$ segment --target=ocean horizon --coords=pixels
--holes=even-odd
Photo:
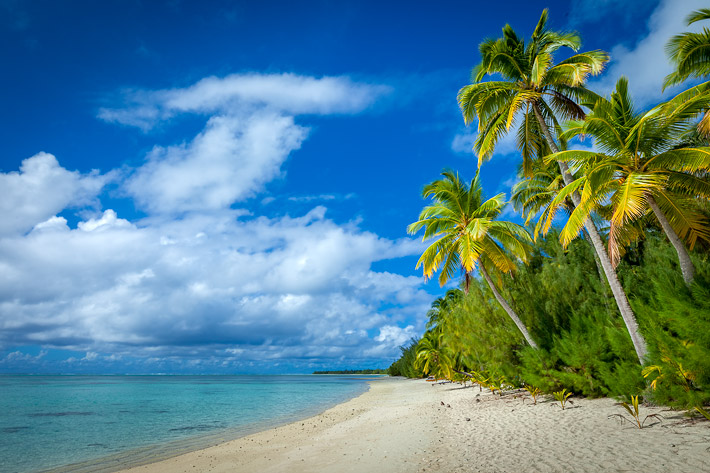
[[[367,381],[379,377],[370,375],[100,375],[67,374],[57,375],[1,374],[0,382],[0,473],[33,473],[43,471],[107,472],[209,446],[308,417],[365,392],[368,388]]]

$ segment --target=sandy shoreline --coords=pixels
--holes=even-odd
[[[133,473],[230,472],[445,472],[469,471],[502,473],[527,471],[552,472],[691,472],[710,471],[710,421],[689,421],[679,412],[658,408],[641,408],[642,417],[653,413],[663,415],[663,420],[648,419],[646,428],[640,430],[628,423],[622,425],[609,415],[625,412],[610,399],[593,400],[575,399],[563,412],[554,400],[546,398],[534,405],[528,396],[521,393],[509,393],[501,397],[479,389],[449,384],[432,386],[422,380],[382,379],[371,382],[371,389],[360,396],[308,419],[158,462],[122,471]]]
[[[318,415],[294,423],[264,431],[211,447],[150,464],[120,471],[124,473],[234,472],[360,472],[392,472],[419,471],[418,454],[434,442],[436,431],[430,423],[436,412],[432,407],[436,394],[428,384],[420,380],[409,380],[384,378],[370,382],[370,390],[357,397],[329,409]]]

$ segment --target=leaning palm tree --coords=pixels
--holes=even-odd
[[[600,73],[608,60],[608,54],[598,50],[576,54],[556,64],[553,59],[554,52],[565,46],[576,52],[582,43],[579,36],[573,33],[558,33],[547,29],[547,10],[544,10],[531,38],[527,43],[507,24],[503,29],[503,38],[485,40],[479,47],[482,61],[472,72],[472,83],[459,90],[458,99],[466,124],[478,120],[478,133],[474,146],[479,158],[479,163],[490,158],[498,141],[519,120],[519,128],[517,136],[526,175],[530,175],[532,159],[561,151],[557,141],[566,148],[558,119],[582,119],[585,113],[578,103],[595,103],[597,95],[585,88],[584,83],[588,76]],[[587,218],[585,225],[632,341],[639,360],[642,364],[647,354],[646,342],[639,330],[636,319],[597,229],[593,222]],[[566,163],[561,160],[558,164],[565,185],[569,185],[573,178]],[[571,193],[571,199],[576,207],[581,199],[578,193]],[[486,76],[499,75],[503,80],[482,81]]]
[[[424,228],[423,240],[437,239],[424,251],[415,268],[423,267],[425,277],[429,278],[440,268],[439,282],[442,286],[460,270],[464,272],[464,291],[468,292],[472,271],[478,267],[497,300],[516,325],[530,346],[538,348],[521,320],[500,293],[489,273],[488,268],[494,268],[502,272],[511,273],[516,270],[515,259],[526,260],[531,237],[524,228],[514,223],[496,220],[505,205],[505,194],[499,194],[485,201],[478,173],[469,186],[462,182],[456,173],[445,171],[441,179],[424,186],[423,197],[433,199],[434,203],[422,210],[418,221],[408,225],[408,232],[413,234]]]
[[[573,150],[552,154],[546,158],[549,162],[561,160],[582,168],[582,175],[560,192],[553,202],[546,218],[545,228],[549,228],[556,204],[563,203],[572,191],[580,191],[582,200],[572,213],[560,235],[564,246],[576,237],[590,213],[611,201],[613,212],[610,219],[609,253],[615,265],[619,260],[619,239],[634,222],[650,213],[655,217],[676,251],[684,280],[689,285],[693,280],[695,269],[683,241],[692,249],[698,239],[710,240],[710,224],[701,213],[694,210],[693,201],[696,197],[710,198],[710,183],[704,178],[710,170],[710,147],[675,147],[685,138],[688,128],[694,126],[693,120],[710,102],[710,98],[701,95],[671,110],[663,103],[647,113],[635,112],[629,93],[627,79],[623,77],[618,80],[615,91],[609,99],[599,99],[584,121],[570,122],[565,138],[583,135],[591,136],[601,152]]]

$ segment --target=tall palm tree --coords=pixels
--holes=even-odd
[[[553,153],[561,151],[550,128],[566,148],[558,119],[579,119],[584,117],[584,111],[578,103],[595,103],[597,95],[585,88],[584,83],[587,76],[600,73],[608,60],[607,53],[597,50],[576,54],[556,64],[552,57],[559,48],[566,47],[576,52],[582,43],[579,36],[573,33],[559,33],[546,29],[548,10],[544,10],[529,42],[522,40],[508,24],[503,29],[503,38],[485,40],[479,47],[482,61],[472,72],[472,83],[459,90],[458,99],[466,124],[478,120],[478,134],[474,147],[479,157],[479,163],[491,157],[497,142],[519,119],[518,145],[521,150],[526,175],[530,175],[532,159],[547,155],[547,150]],[[642,364],[647,354],[646,342],[639,330],[636,319],[597,229],[591,220],[587,219],[585,226],[633,343],[638,359]],[[565,185],[569,185],[573,178],[566,163],[561,160],[558,164]],[[572,193],[571,198],[576,207],[581,199],[578,193]],[[482,81],[489,75],[500,75],[502,80]]]
[[[499,194],[485,201],[478,173],[469,186],[451,171],[444,171],[441,179],[424,186],[423,197],[433,199],[433,204],[424,208],[417,221],[408,226],[409,233],[413,234],[424,228],[423,240],[437,239],[424,251],[415,268],[423,267],[424,275],[428,278],[441,267],[439,281],[442,286],[460,270],[464,273],[464,290],[468,292],[471,274],[477,266],[499,303],[516,325],[530,346],[538,348],[520,319],[498,290],[486,267],[508,273],[515,272],[515,259],[526,260],[531,237],[524,228],[514,223],[496,220],[505,205],[505,194]]]
[[[698,175],[710,172],[710,147],[675,147],[685,136],[693,118],[710,103],[710,98],[699,96],[671,110],[664,103],[646,113],[635,112],[629,93],[627,79],[623,77],[617,81],[616,90],[609,99],[599,99],[584,121],[570,122],[564,137],[569,138],[580,135],[590,135],[601,152],[572,150],[553,154],[545,158],[550,161],[561,160],[583,168],[582,176],[564,188],[552,204],[553,210],[548,212],[546,227],[550,225],[555,203],[563,201],[573,190],[579,190],[582,200],[572,213],[560,235],[563,245],[575,238],[590,213],[608,202],[612,204],[613,212],[610,219],[609,252],[615,265],[619,259],[619,235],[635,221],[651,212],[676,250],[684,280],[689,285],[693,280],[695,269],[682,240],[692,249],[698,238],[710,240],[710,223],[693,208],[692,201],[695,197],[710,198],[710,183]]]

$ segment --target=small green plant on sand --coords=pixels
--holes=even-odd
[[[476,382],[479,386],[479,393],[484,388],[489,388],[489,382],[490,378],[479,372],[474,372],[474,377],[473,377],[475,384]]]
[[[567,393],[566,388],[560,391],[554,392],[553,393],[554,396],[556,400],[561,403],[560,404],[563,411],[565,409],[565,405],[569,397],[573,395],[572,391]]]
[[[536,404],[536,398],[541,394],[541,390],[537,387],[536,387],[529,385],[525,385],[524,387],[528,393],[529,393],[533,400],[534,404]]]
[[[621,414],[613,414],[608,417],[618,417],[622,424],[624,420],[636,425],[640,429],[642,429],[647,419],[651,417],[659,419],[661,415],[655,414],[651,414],[646,416],[642,422],[640,417],[638,396],[634,396],[630,396],[631,400],[631,404],[624,402],[618,403],[633,417],[633,421]]]
[[[505,385],[506,385],[506,381],[505,377],[501,377],[496,380],[491,378],[491,379],[488,386],[492,393],[495,394],[496,389],[497,390],[499,395],[502,396],[502,392]]]

